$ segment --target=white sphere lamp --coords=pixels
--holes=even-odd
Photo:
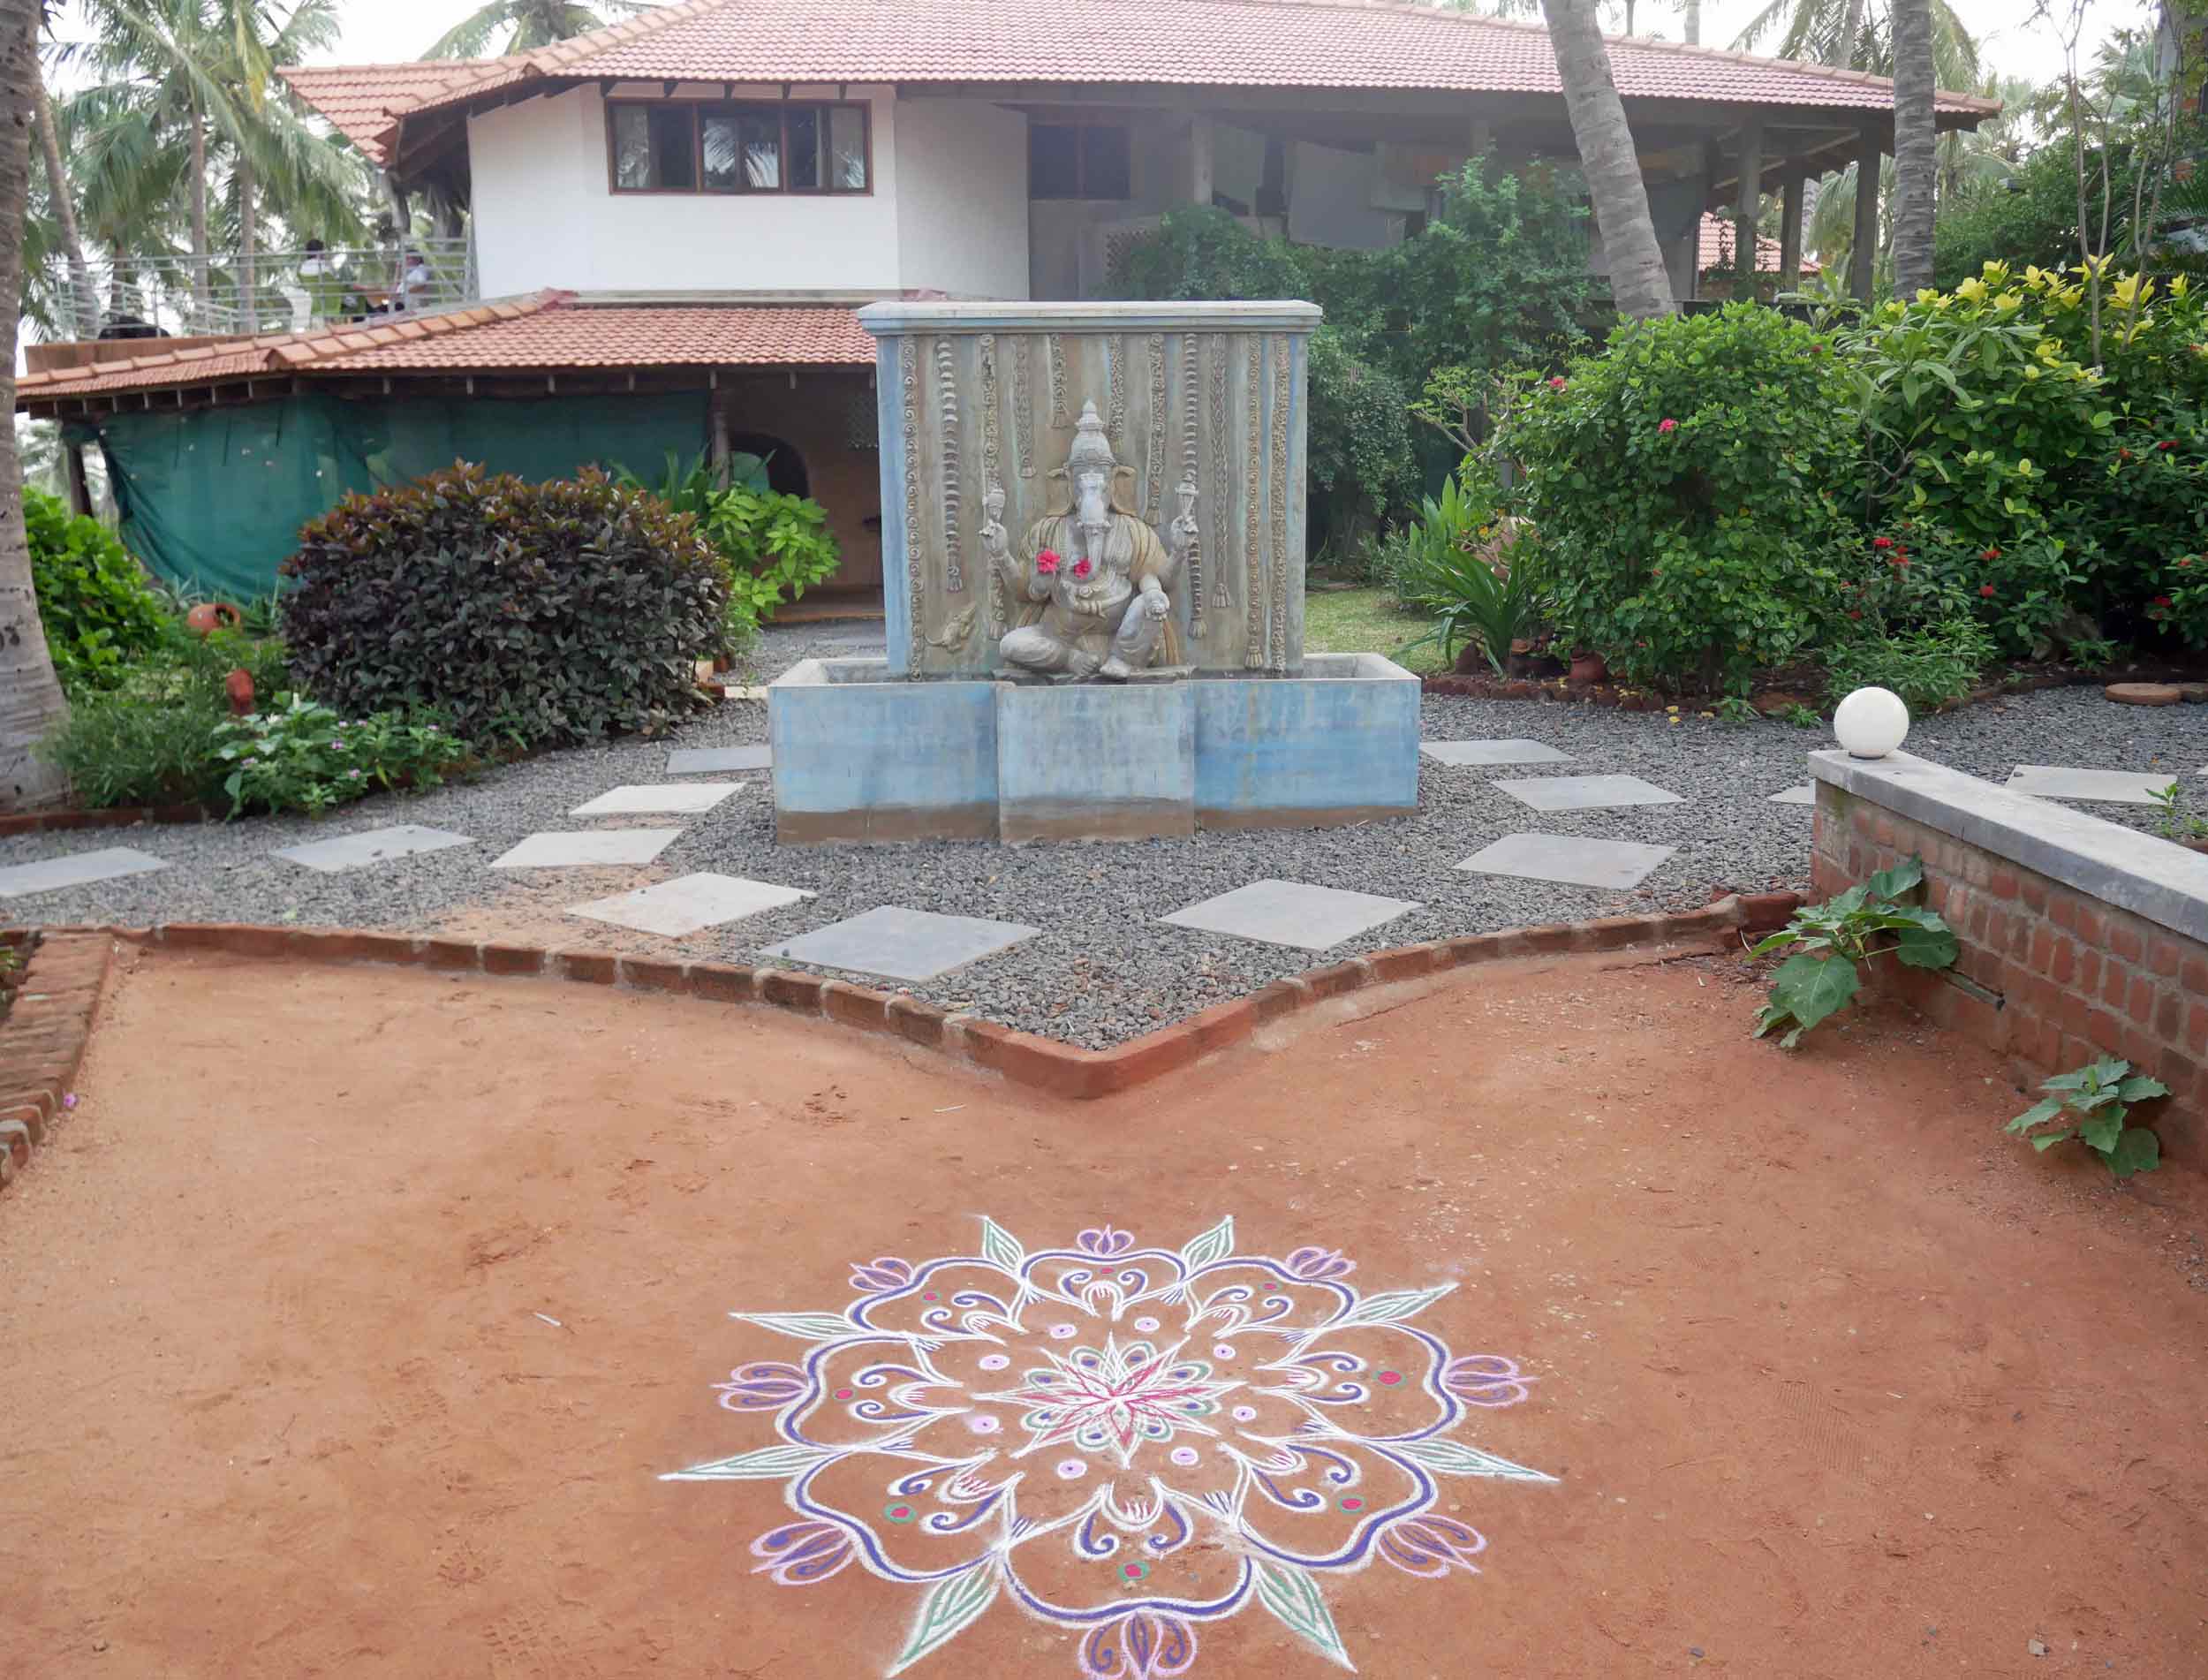
[[[1898,695],[1882,687],[1869,686],[1856,690],[1841,700],[1834,715],[1834,731],[1838,743],[1853,758],[1867,760],[1885,759],[1900,747],[1909,730],[1911,720],[1906,705]]]

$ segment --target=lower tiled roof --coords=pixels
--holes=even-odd
[[[25,374],[16,383],[18,407],[83,397],[184,388],[263,376],[381,372],[536,372],[631,367],[872,365],[874,345],[849,307],[763,305],[591,306],[579,304],[572,292],[547,291],[518,299],[419,317],[354,323],[303,333],[159,348],[159,339],[131,357]]]
[[[1734,267],[1735,235],[1731,216],[1713,211],[1705,215],[1700,223],[1698,269],[1702,272]],[[1781,269],[1781,243],[1776,237],[1758,236],[1756,265],[1758,271],[1774,273]],[[1819,261],[1804,253],[1800,257],[1800,272],[1806,275],[1822,272]]]

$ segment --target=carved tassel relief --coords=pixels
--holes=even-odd
[[[1260,338],[1253,334],[1247,340],[1245,408],[1248,415],[1244,455],[1245,519],[1244,587],[1247,609],[1247,632],[1244,655],[1245,668],[1261,669],[1265,662],[1266,614],[1261,584],[1261,503],[1263,453],[1263,351]]]
[[[926,598],[923,562],[924,545],[919,537],[920,514],[919,463],[918,458],[919,406],[918,340],[907,339],[898,344],[898,356],[905,512],[904,534],[909,602],[909,670],[916,676],[922,669],[926,648],[923,613]]]
[[[949,337],[938,337],[935,344],[941,463],[941,508],[946,591],[958,594],[964,589],[960,513],[960,487],[959,401],[954,353]]]
[[[1227,376],[1229,356],[1228,341],[1224,334],[1214,334],[1210,338],[1209,359],[1210,435],[1213,441],[1213,490],[1211,510],[1214,536],[1207,551],[1214,556],[1211,605],[1229,610],[1233,604],[1229,586],[1227,559],[1230,548],[1228,459]]]
[[[1271,404],[1272,425],[1271,546],[1272,639],[1273,665],[1284,670],[1286,663],[1289,574],[1289,459],[1290,405],[1289,401],[1292,375],[1292,351],[1289,337],[1282,334],[1274,337],[1274,382]]]
[[[1024,335],[1014,338],[1014,359],[1013,384],[1015,441],[1018,461],[1018,477],[1030,481],[1037,475],[1033,454],[1033,391],[1032,379],[1032,337]]]
[[[1165,449],[1168,412],[1167,383],[1166,342],[1163,334],[1151,334],[1146,343],[1150,373],[1150,400],[1146,466],[1150,523],[1156,526],[1165,521]]]
[[[1058,333],[1047,334],[1048,371],[1051,388],[1051,425],[1054,429],[1070,429],[1074,422],[1066,406],[1066,375],[1062,340]]]

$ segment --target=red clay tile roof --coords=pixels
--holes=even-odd
[[[1734,226],[1730,216],[1706,212],[1700,223],[1698,269],[1701,272],[1734,268]],[[1781,268],[1781,244],[1779,238],[1758,235],[1757,245],[1757,268],[1759,272],[1777,273]],[[1805,253],[1800,258],[1800,271],[1804,275],[1822,272],[1820,263]]]
[[[16,383],[19,407],[91,397],[312,373],[556,371],[605,367],[869,365],[874,361],[874,344],[849,308],[768,306],[578,306],[572,293],[548,290],[515,300],[405,320],[355,324],[301,334],[223,341],[23,375]]]
[[[404,83],[384,84],[374,67],[329,71],[299,91],[319,107],[326,97],[354,110],[379,102],[395,117],[454,105],[526,80],[610,78],[750,83],[1017,82],[1301,87],[1561,95],[1547,32],[1538,25],[1418,6],[1342,0],[686,0],[526,54],[451,66],[435,87],[408,65]],[[1635,38],[1612,38],[1607,50],[1622,95],[1750,105],[1887,110],[1893,104],[1890,81],[1858,72]],[[1940,112],[1968,117],[1992,115],[1999,102],[1943,91],[1937,98]],[[387,148],[395,138],[395,120],[375,137]]]
[[[391,126],[396,115],[491,61],[439,61],[391,64],[282,66],[278,72],[293,90],[379,166],[389,160],[377,137]]]

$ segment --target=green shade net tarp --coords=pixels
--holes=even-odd
[[[317,392],[266,403],[116,415],[68,430],[71,441],[99,443],[108,464],[125,543],[162,579],[195,593],[239,600],[267,596],[277,585],[277,568],[295,550],[300,526],[329,511],[344,494],[406,481],[464,460],[534,481],[571,477],[586,464],[626,465],[648,482],[658,483],[669,450],[687,459],[705,445],[707,395],[699,392],[510,399],[416,397],[349,400]]]

